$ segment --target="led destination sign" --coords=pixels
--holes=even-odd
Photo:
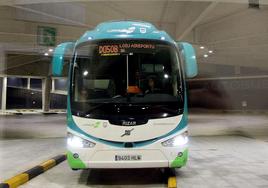
[[[121,44],[111,44],[99,45],[99,54],[102,55],[120,55],[120,53],[124,53],[128,51],[143,50],[149,49],[151,50],[155,49],[155,45],[151,44],[133,43],[125,43]]]

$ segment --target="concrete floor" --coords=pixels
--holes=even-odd
[[[15,139],[36,138],[46,138],[65,137],[66,133],[66,115],[64,114],[41,115],[39,115],[41,114],[30,114],[26,115],[14,115],[0,116],[0,138],[3,139]]]
[[[192,187],[241,187],[245,188],[250,187],[268,187],[268,115],[229,114],[194,114],[190,116],[190,122],[189,127],[191,136],[190,141],[190,156],[187,167],[180,169],[176,171],[179,187],[191,188]],[[0,123],[1,136],[0,145],[0,181],[25,170],[49,158],[65,151],[65,115],[49,115],[45,116],[23,115],[21,116],[0,116]],[[21,187],[29,188],[44,187],[60,188],[85,187],[166,187],[163,175],[160,170],[156,169],[128,170],[92,170],[74,171],[70,170],[66,162],[64,162],[43,174],[35,178]]]

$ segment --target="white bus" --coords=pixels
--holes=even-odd
[[[197,67],[194,48],[188,43],[174,41],[166,32],[157,30],[151,23],[136,21],[112,21],[99,24],[94,30],[88,31],[79,39],[75,42],[62,43],[55,49],[53,59],[53,73],[56,77],[61,75],[66,56],[71,52],[71,58],[68,78],[69,84],[67,102],[67,129],[68,133],[67,144],[67,159],[71,169],[100,168],[178,168],[186,164],[188,155],[187,114],[187,99],[185,77],[191,78],[197,74]]]

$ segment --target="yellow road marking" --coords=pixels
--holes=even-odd
[[[39,165],[42,166],[44,168],[44,172],[45,171],[51,168],[56,165],[56,161],[54,159],[50,159],[52,160],[49,160]]]
[[[169,177],[168,180],[168,188],[177,188],[177,184],[176,177]]]
[[[29,179],[29,175],[25,173],[24,173],[17,175],[8,180],[7,179],[4,183],[10,184],[9,185],[10,188],[14,188],[18,187],[18,186],[23,184],[27,182]]]

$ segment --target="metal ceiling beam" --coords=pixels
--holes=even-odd
[[[99,0],[33,0],[0,0],[0,7],[1,5],[4,6],[20,5],[33,4],[48,3],[52,3],[69,2],[99,2]],[[193,2],[212,2],[229,3],[244,3],[248,4],[249,1],[247,0],[190,0]],[[259,4],[262,5],[268,5],[268,1],[266,0],[259,0]],[[156,1],[160,1],[158,0],[148,0],[152,2]],[[176,1],[184,1],[185,3],[185,0],[173,0]],[[110,2],[113,1],[118,1],[116,0],[110,0]],[[124,0],[127,1],[132,1],[130,0]],[[141,0],[136,0],[139,1],[143,1]]]
[[[165,16],[166,14],[167,9],[169,1],[170,0],[166,0],[164,3],[160,16],[159,23],[159,27],[162,28],[162,24]]]
[[[211,11],[215,8],[218,3],[219,2],[211,2],[203,12],[202,10],[202,13],[189,25],[179,36],[178,38],[177,36],[177,40],[181,40],[191,32],[195,26],[197,26]]]
[[[83,27],[90,28],[94,28],[94,26],[86,24],[76,21],[62,17],[46,13],[46,12],[41,11],[29,8],[23,6],[15,5],[11,5],[11,7],[12,7],[26,11],[37,14],[47,17],[60,20],[62,21],[69,22],[69,23]]]

